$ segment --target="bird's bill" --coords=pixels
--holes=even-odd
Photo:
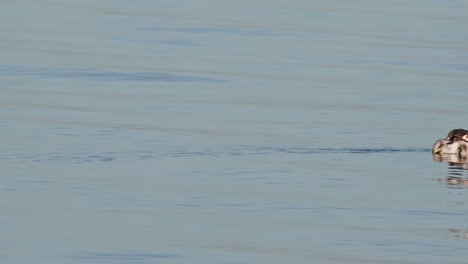
[[[434,149],[434,154],[440,154],[442,150],[442,147],[437,148],[435,151]]]

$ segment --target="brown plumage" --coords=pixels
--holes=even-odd
[[[460,140],[468,141],[468,130],[462,129],[452,129],[447,135],[446,139],[451,141],[455,141]]]

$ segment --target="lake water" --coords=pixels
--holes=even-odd
[[[3,2],[0,9],[1,34],[0,39],[1,120],[0,263],[214,263],[233,264],[264,263],[466,263],[468,244],[468,189],[459,184],[451,184],[444,179],[452,175],[465,176],[465,166],[432,159],[431,145],[453,128],[468,128],[466,119],[468,96],[468,1],[266,1],[116,1],[26,0]]]

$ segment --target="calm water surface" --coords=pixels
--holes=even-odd
[[[432,143],[453,128],[466,127],[468,93],[468,66],[467,1],[225,1],[76,1],[5,1],[0,9],[1,34],[0,39],[1,121],[0,262],[5,263],[460,263],[466,263],[468,244],[468,190],[465,185],[446,182],[448,176],[466,177],[466,165],[433,159],[430,150]]]

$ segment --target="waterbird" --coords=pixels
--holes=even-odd
[[[439,155],[452,154],[456,155],[459,157],[467,157],[468,155],[468,141],[462,140],[464,139],[457,139],[459,138],[451,140],[445,139],[440,139],[435,142],[432,149],[432,153],[435,154]]]

